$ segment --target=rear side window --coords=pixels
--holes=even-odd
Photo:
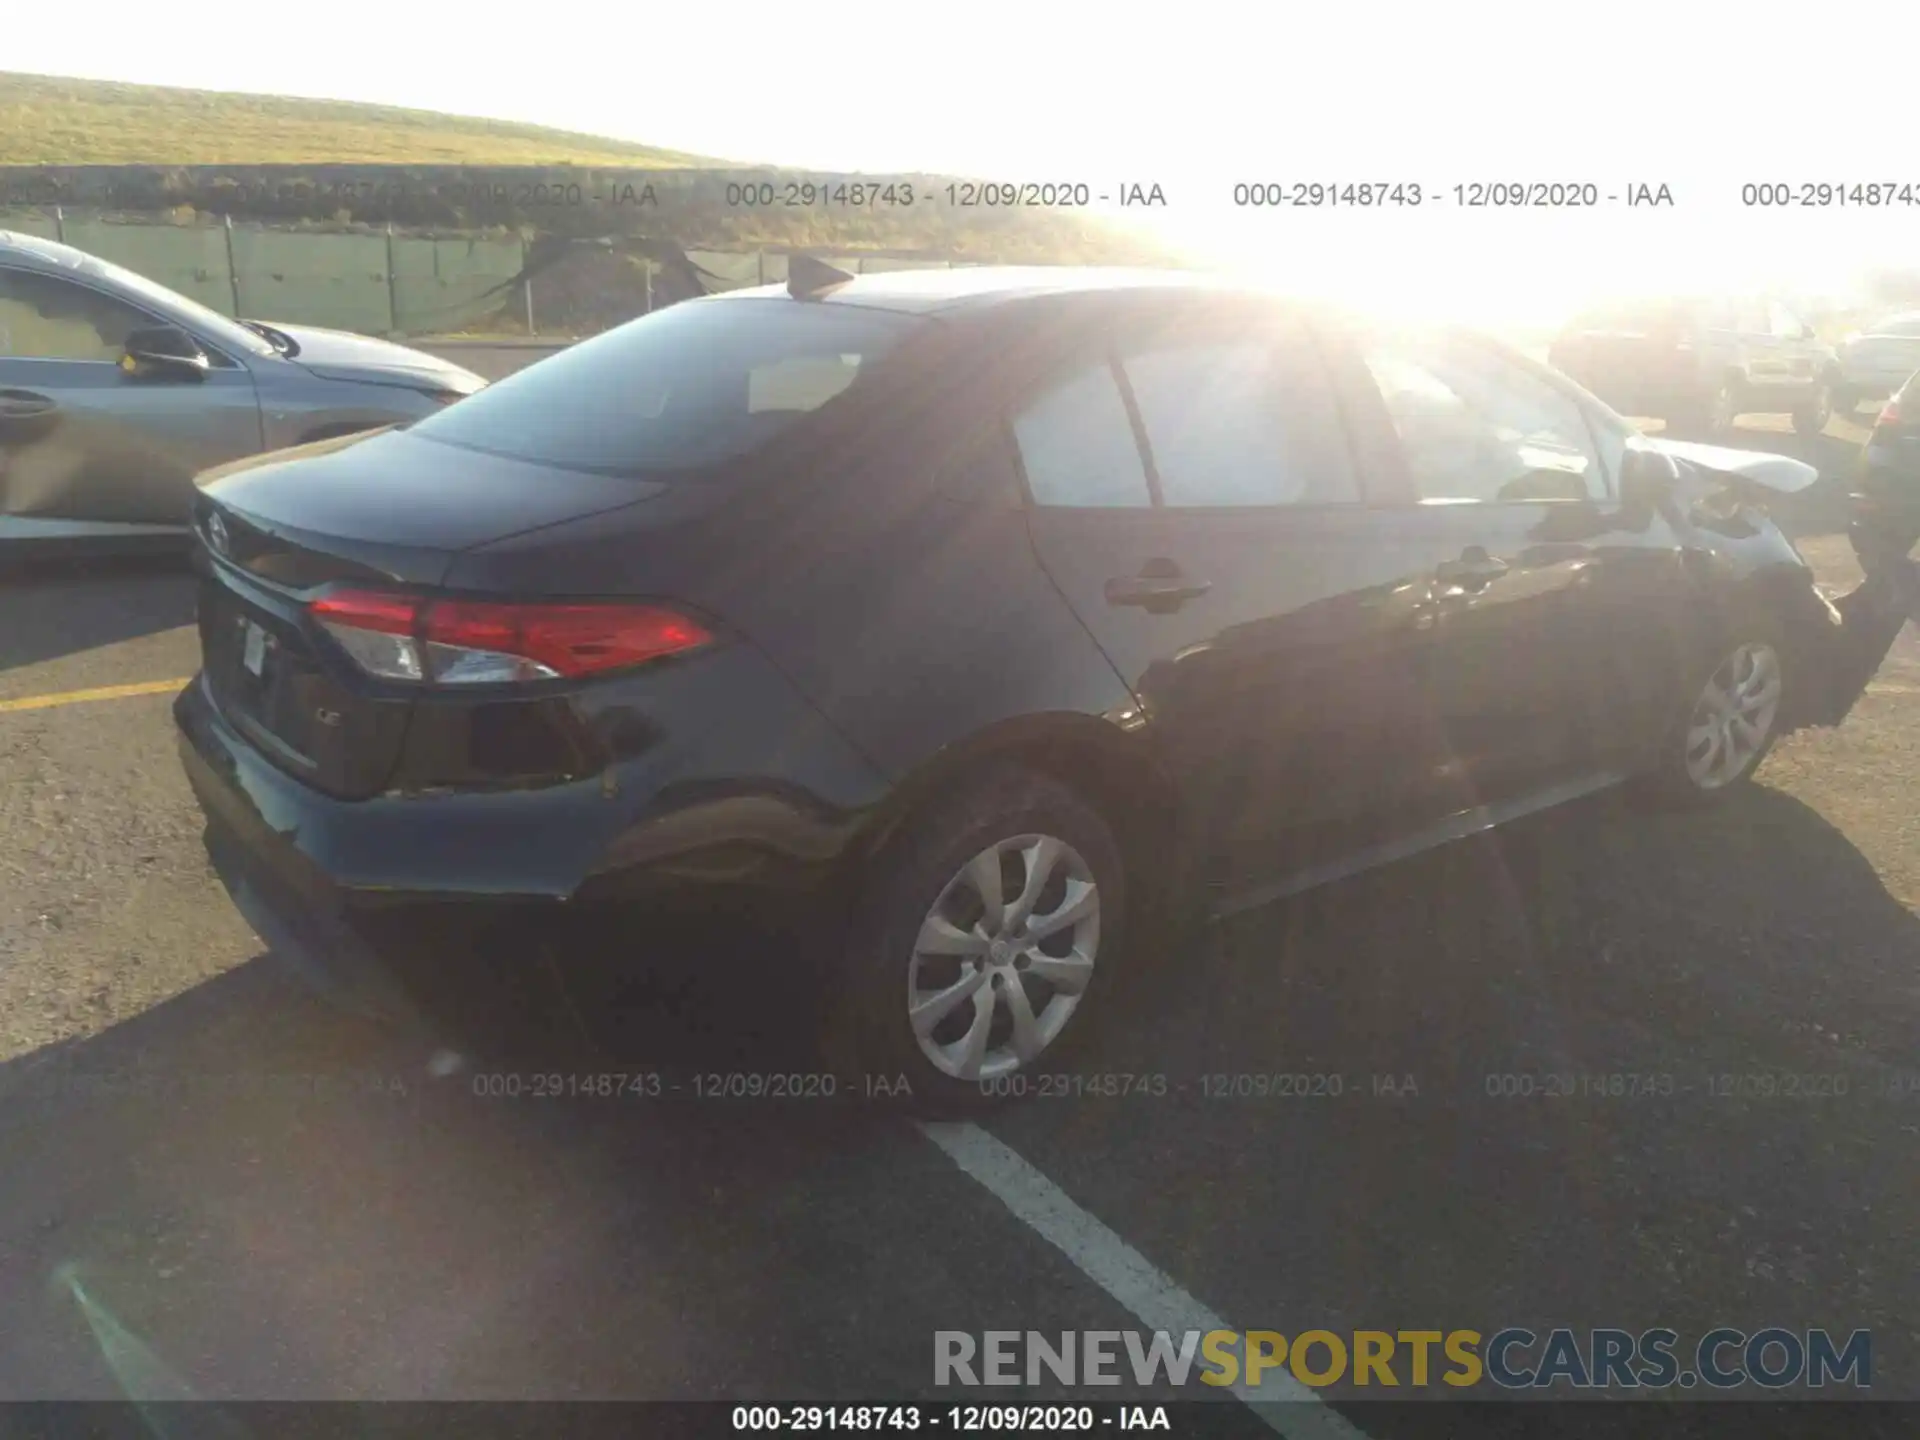
[[[1013,419],[1014,436],[1035,504],[1067,508],[1131,508],[1266,507],[1358,501],[1358,489],[1332,385],[1303,329],[1200,334],[1171,327],[1133,338],[1110,357],[1086,359],[1043,391]]]
[[[1113,508],[1144,507],[1152,504],[1147,478],[1125,402],[1110,363],[1102,358],[1087,362],[1049,388],[1014,419],[1014,434],[1033,499],[1039,505],[1072,508]]]
[[[1125,355],[1122,362],[1140,417],[1166,507],[1277,506],[1357,500],[1357,494],[1329,384],[1318,365],[1293,363],[1266,340],[1247,339],[1206,343],[1187,343],[1141,350]]]
[[[741,299],[675,305],[559,352],[412,426],[411,434],[486,452],[565,468],[621,473],[693,469],[713,465],[756,449],[846,391],[860,375],[927,321],[899,313],[780,299]]]

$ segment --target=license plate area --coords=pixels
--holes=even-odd
[[[268,637],[264,628],[252,620],[241,617],[240,622],[243,634],[242,651],[242,668],[256,678],[264,679],[266,652]]]
[[[347,667],[320,653],[303,627],[299,600],[216,574],[203,578],[199,601],[199,620],[205,675],[215,706],[266,760],[309,784],[337,796],[356,797],[379,793],[397,761],[411,706],[406,700],[381,698],[339,672]]]

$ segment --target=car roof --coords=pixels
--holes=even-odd
[[[98,260],[86,252],[64,244],[37,236],[0,229],[0,259],[34,268],[72,271],[99,277],[105,273]]]
[[[843,304],[921,314],[976,308],[1045,295],[1153,290],[1262,293],[1257,286],[1233,282],[1204,272],[1089,266],[967,266],[959,268],[908,269],[860,275],[820,295],[814,303]],[[726,292],[707,298],[715,300],[787,297],[785,284],[773,284]]]

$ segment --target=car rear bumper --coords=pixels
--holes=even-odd
[[[206,821],[203,839],[210,865],[238,911],[275,956],[295,970],[312,988],[347,1008],[392,1017],[409,1013],[411,1001],[393,976],[385,946],[406,936],[430,933],[436,944],[452,949],[490,934],[505,934],[504,911],[542,908],[533,900],[476,906],[468,896],[365,885],[342,887],[321,856],[369,880],[366,839],[340,814],[348,805],[306,790],[253,753],[213,707],[198,676],[174,702],[180,760]]]
[[[626,908],[752,909],[758,918],[831,896],[862,827],[889,787],[821,721],[782,709],[779,677],[767,669],[752,694],[735,692],[748,717],[710,726],[676,755],[671,748],[578,782],[495,792],[465,791],[342,799],[317,791],[268,761],[222,714],[199,676],[173,704],[182,765],[207,820],[208,854],[234,902],[260,935],[304,970],[333,972],[356,988],[388,941],[425,933],[451,941],[516,934],[531,920],[565,941],[575,920]],[[733,676],[763,674],[763,663],[741,656]]]
[[[285,886],[330,908],[370,910],[459,900],[558,901],[573,894],[611,840],[617,818],[600,805],[597,781],[510,792],[339,799],[313,789],[266,760],[221,714],[198,676],[173,705],[184,768],[207,817]]]

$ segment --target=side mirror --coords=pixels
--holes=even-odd
[[[210,368],[210,360],[203,348],[187,333],[174,327],[160,326],[133,330],[128,336],[120,365],[123,371],[138,378],[202,379]]]

